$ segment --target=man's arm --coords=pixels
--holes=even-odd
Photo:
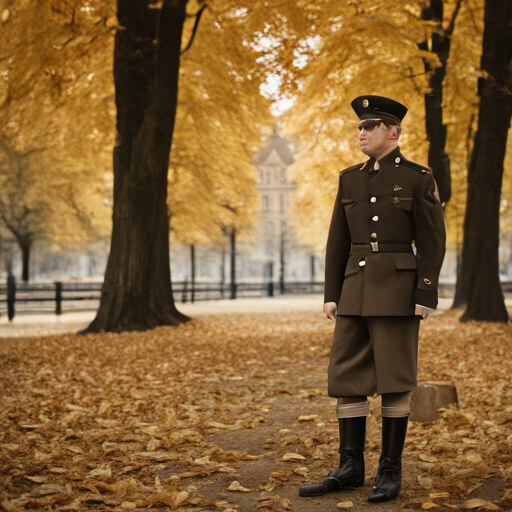
[[[415,296],[415,304],[432,309],[436,309],[438,301],[437,293],[439,276],[445,252],[446,233],[442,207],[435,193],[436,189],[434,178],[429,172],[422,176],[422,182],[415,192],[415,199],[413,203],[413,210],[416,232],[415,243],[417,250],[418,280]]]
[[[343,178],[340,173],[338,191],[335,203],[329,231],[326,249],[325,274],[324,311],[329,318],[335,315],[335,307],[333,312],[332,302],[337,308],[341,293],[346,265],[350,251],[350,247],[351,239],[345,211],[341,200],[343,196],[343,189],[342,191]]]

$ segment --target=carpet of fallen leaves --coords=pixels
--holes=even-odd
[[[30,509],[71,511],[149,509],[192,511],[306,511],[348,509],[398,510],[437,509],[512,510],[512,401],[511,372],[512,326],[481,323],[458,323],[459,312],[451,311],[430,317],[421,325],[419,380],[455,382],[460,404],[442,408],[440,419],[432,423],[411,422],[404,455],[404,485],[399,499],[391,504],[377,505],[365,503],[376,469],[380,446],[380,418],[376,399],[372,404],[373,415],[368,418],[367,455],[367,485],[362,489],[309,501],[297,497],[297,486],[321,478],[337,465],[338,434],[333,400],[326,396],[326,370],[333,326],[319,314],[248,314],[207,316],[176,328],[159,328],[148,332],[80,336],[72,334],[34,338],[5,338],[0,341],[0,504],[7,512]]]

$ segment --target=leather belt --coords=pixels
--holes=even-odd
[[[413,253],[412,245],[408,243],[391,242],[383,243],[379,242],[377,251],[371,244],[367,244],[351,243],[351,250],[367,250],[370,252],[404,252]]]

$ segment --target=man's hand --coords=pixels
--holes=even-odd
[[[336,321],[336,318],[337,306],[335,302],[329,302],[324,304],[323,311],[330,320]]]

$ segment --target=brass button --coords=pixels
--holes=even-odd
[[[374,203],[377,202],[377,199],[374,195],[372,198],[371,196],[370,202]]]
[[[398,157],[395,159],[395,163],[398,164],[399,164],[401,160],[400,161],[400,157]]]
[[[379,219],[380,218],[376,215],[372,217],[373,222],[374,221],[378,221]]]
[[[362,267],[365,266],[365,259],[363,259],[359,261],[358,264],[358,265]]]
[[[377,238],[377,234],[376,233],[372,233],[371,236],[372,239],[376,239]]]
[[[431,283],[431,280],[427,279],[429,278],[424,278],[424,282],[428,285],[432,284]]]
[[[422,169],[421,172],[422,174],[426,174],[428,171],[426,169]]]

